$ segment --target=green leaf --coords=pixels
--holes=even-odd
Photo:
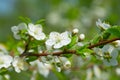
[[[110,35],[110,33],[105,31],[102,36],[103,40],[108,39]]]
[[[36,24],[40,24],[45,21],[45,19],[41,19],[37,21]]]
[[[120,37],[120,26],[114,26],[110,28],[105,31],[108,32],[113,35],[117,37]]]
[[[25,61],[30,62],[35,60],[39,57],[34,56],[29,56],[27,60]]]
[[[78,42],[78,36],[76,35],[75,34],[72,38],[71,43],[66,47],[71,48]]]
[[[95,36],[91,42],[93,44],[97,43],[102,39],[101,35],[96,35],[98,36]]]
[[[93,51],[93,50],[85,48],[86,49],[84,49],[79,52],[84,53],[92,53]]]
[[[26,23],[27,23],[27,24],[32,22],[28,17],[24,17],[20,16],[19,19]]]
[[[0,69],[0,75],[5,74],[8,70],[4,68]]]

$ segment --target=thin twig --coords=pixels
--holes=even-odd
[[[120,40],[120,38],[115,38],[110,40],[104,41],[102,41],[96,44],[91,45],[87,48],[91,49],[98,46],[110,43],[117,40]]]

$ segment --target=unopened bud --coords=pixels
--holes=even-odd
[[[74,29],[73,30],[73,34],[76,34],[80,31],[76,28]]]
[[[84,40],[85,39],[85,35],[84,34],[80,34],[79,37],[80,40]]]

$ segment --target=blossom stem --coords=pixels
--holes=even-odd
[[[77,56],[76,51],[77,50],[65,50],[63,51],[50,53],[44,52],[40,54],[38,53],[27,52],[24,54],[19,55],[22,56],[37,56],[35,57],[46,56],[52,54],[54,56],[59,56],[65,54],[76,54]],[[114,39],[103,41],[100,42],[92,45],[88,46],[89,49],[91,49],[98,46],[107,44],[117,40],[120,40],[120,38],[114,38]]]

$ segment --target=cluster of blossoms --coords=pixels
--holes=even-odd
[[[62,53],[67,54],[71,51],[66,52],[68,51],[66,50],[74,50],[70,52],[86,56],[88,54],[91,52],[95,52],[98,59],[101,59],[105,65],[110,66],[114,66],[118,64],[117,59],[117,58],[119,51],[120,44],[120,40],[114,41],[113,43],[105,45],[102,47],[96,47],[92,49],[90,47],[86,47],[86,44],[89,45],[88,43],[81,42],[85,39],[85,35],[83,34],[79,34],[78,35],[79,31],[77,28],[73,29],[72,33],[68,31],[63,32],[61,33],[53,31],[48,35],[46,35],[43,31],[42,26],[41,24],[37,24],[29,23],[28,24],[24,23],[17,24],[19,25],[17,26],[13,26],[11,29],[13,33],[15,39],[23,41],[25,44],[26,45],[24,50],[23,50],[18,53],[21,53],[20,56],[8,55],[9,52],[1,45],[0,46],[0,69],[13,67],[15,71],[19,73],[23,70],[31,69],[31,68],[35,69],[32,76],[33,80],[34,80],[34,77],[37,72],[44,76],[45,77],[47,77],[52,69],[54,68],[59,72],[63,70],[69,70],[71,67],[71,63],[69,59],[63,55],[61,55]],[[103,23],[102,23],[99,19],[96,23],[97,27],[103,31],[107,30],[108,29],[112,27],[109,24]],[[30,58],[29,56],[35,56],[34,52],[35,53],[37,53],[37,59],[30,61],[29,62]],[[98,67],[95,66],[94,69],[94,73],[97,73],[96,70],[100,72],[98,68]],[[95,74],[98,78],[100,73],[99,74]],[[57,54],[52,54],[52,53],[56,53]],[[22,48],[18,48],[19,50]],[[31,66],[30,68],[29,65],[31,65]],[[83,54],[81,54],[82,51]],[[33,45],[34,43],[34,47]],[[42,43],[44,44],[41,44]],[[90,49],[87,49],[88,48]],[[80,51],[81,49],[81,52]],[[42,56],[39,56],[40,55]],[[88,72],[89,74],[89,71]],[[89,78],[89,75],[88,76]]]
[[[59,51],[59,49],[71,43],[71,36],[70,32],[66,31],[62,33],[55,32],[51,32],[49,36],[47,38],[44,32],[43,34],[42,25],[38,24],[34,25],[35,24],[29,23],[27,26],[25,23],[21,23],[17,26],[14,26],[11,28],[14,35],[14,38],[19,40],[23,38],[21,34],[26,34],[24,35],[32,36],[30,37],[38,41],[46,40],[45,41],[46,49],[49,50],[55,49]],[[41,60],[36,60],[32,62],[30,62],[31,66],[32,64],[34,68],[34,65],[37,65],[38,72],[44,76],[47,77],[49,73],[49,72],[51,69],[51,67],[54,67],[50,64],[54,64],[56,66],[54,66],[56,69],[57,70],[60,72],[63,69],[69,69],[71,66],[71,64],[69,60],[65,57],[50,56],[53,54],[50,54],[50,55],[46,57],[47,56],[45,56],[38,58]],[[14,68],[15,67],[17,66],[15,64],[19,62],[19,65],[22,67],[19,67],[22,71],[23,69],[22,65],[23,66],[24,65],[22,61],[20,60],[22,59],[14,58],[16,59],[14,63],[13,64]],[[17,69],[19,68],[15,68],[16,73],[17,72],[19,72],[21,71]],[[41,48],[41,46],[39,50],[38,48],[38,52],[42,52]],[[22,25],[22,28],[19,27]]]
[[[3,49],[5,50],[5,48],[4,47],[0,45],[0,69],[9,68],[13,66],[13,67],[15,70],[15,71],[19,73],[20,72],[22,71],[20,70],[25,70],[25,65],[27,69],[27,67],[28,67],[26,62],[24,61],[25,60],[17,56],[13,57],[9,55],[9,54],[4,52]]]

